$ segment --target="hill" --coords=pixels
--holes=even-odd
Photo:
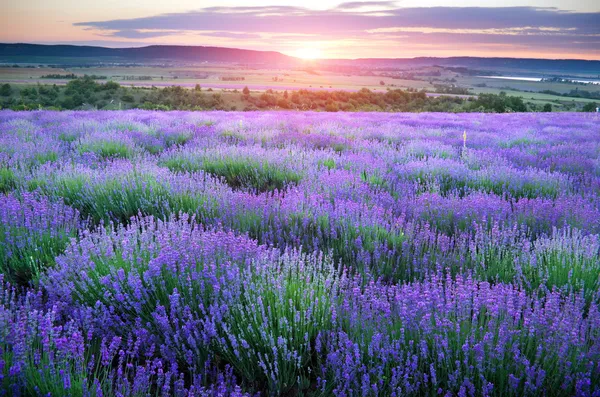
[[[295,58],[273,51],[259,51],[219,47],[191,46],[166,46],[158,45],[135,48],[111,48],[92,46],[57,45],[19,44],[0,44],[0,61],[10,61],[27,58],[95,58],[99,62],[111,60],[132,61],[140,62],[164,60],[201,62],[230,62],[260,64],[284,64],[294,62]]]
[[[122,63],[133,62],[137,63],[176,62],[221,62],[277,66],[302,64],[303,60],[274,51],[259,51],[233,48],[201,46],[156,45],[143,47],[121,48],[112,48],[93,46],[27,44],[23,43],[13,44],[0,43],[0,62],[47,63],[61,64],[86,63]],[[314,66],[325,68],[331,67],[373,69],[402,69],[431,66],[461,67],[465,68],[505,72],[514,72],[558,74],[600,76],[600,61],[568,59],[557,60],[543,59],[510,58],[454,57],[443,58],[433,57],[418,57],[416,58],[373,58],[351,59],[325,59],[312,62]]]

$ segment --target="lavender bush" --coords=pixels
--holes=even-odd
[[[54,263],[54,259],[66,246],[70,238],[76,237],[78,230],[83,224],[79,218],[78,212],[60,202],[51,202],[45,197],[38,197],[30,193],[23,193],[19,196],[11,195],[2,196],[0,200],[0,270],[8,280],[18,283],[26,284],[30,279],[36,279],[43,270]]]
[[[194,112],[2,112],[0,121],[0,396],[230,396],[253,395],[362,396],[480,396],[600,396],[600,121],[595,114],[361,114]]]

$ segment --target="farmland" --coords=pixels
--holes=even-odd
[[[0,388],[10,395],[134,396],[159,395],[195,396],[262,395],[353,396],[598,395],[600,391],[600,122],[597,114],[411,114],[275,112],[161,112],[132,110],[81,112],[0,112]]]
[[[587,104],[595,105],[600,102],[600,86],[597,74],[589,72],[578,75],[570,71],[543,70],[536,71],[514,68],[481,70],[463,67],[439,66],[412,66],[376,67],[367,65],[359,66],[347,66],[328,63],[324,61],[302,61],[292,66],[270,67],[266,65],[248,64],[241,62],[220,63],[216,62],[192,63],[175,62],[165,63],[119,63],[115,61],[103,63],[86,59],[47,58],[38,60],[30,59],[24,64],[0,64],[0,83],[12,84],[16,90],[35,88],[38,84],[63,86],[70,81],[67,76],[82,77],[86,75],[100,77],[99,82],[114,81],[127,88],[131,95],[139,99],[153,89],[177,86],[192,89],[197,85],[222,94],[225,104],[224,109],[228,110],[234,107],[241,111],[249,106],[231,93],[240,91],[245,87],[260,94],[268,90],[278,92],[299,90],[356,92],[364,89],[383,94],[391,90],[420,91],[432,96],[439,95],[454,97],[476,97],[482,94],[499,94],[503,92],[523,99],[531,111],[541,111],[544,105],[549,105],[556,111],[578,111]],[[524,81],[481,77],[489,73],[498,78],[501,74],[552,77],[559,75],[585,79],[596,83],[581,84],[573,82],[541,81]],[[431,111],[442,111],[442,109],[424,109]]]

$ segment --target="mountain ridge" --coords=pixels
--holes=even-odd
[[[225,62],[280,65],[285,64],[302,64],[304,60],[275,51],[263,51],[224,47],[204,46],[156,45],[138,47],[117,48],[61,44],[0,43],[0,60],[19,57],[90,58],[113,58],[130,61],[168,60],[172,61]],[[600,75],[600,60],[490,57],[457,56],[453,57],[377,58],[335,59],[323,59],[311,61],[311,63],[322,65],[337,65],[381,67],[420,66],[452,66],[478,68],[521,68],[531,70],[553,70],[572,73],[582,72]]]

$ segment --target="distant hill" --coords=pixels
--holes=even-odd
[[[543,72],[549,73],[553,72],[560,73],[600,75],[600,61],[578,60],[567,59],[563,60],[540,59],[524,58],[493,58],[471,57],[450,57],[446,58],[426,57],[419,57],[415,58],[370,58],[347,60],[342,59],[324,61],[329,64],[341,64],[377,68],[404,68],[430,66],[463,67],[474,69],[523,71],[527,71],[532,74],[539,74]]]
[[[260,64],[282,64],[295,62],[295,58],[273,51],[259,51],[219,47],[159,45],[135,48],[111,48],[91,46],[59,45],[17,44],[0,44],[0,61],[11,61],[15,59],[37,58],[51,58],[55,60],[59,58],[92,58],[100,62],[112,60],[133,61],[137,62],[167,60],[178,61],[205,62],[230,62]]]
[[[173,62],[226,62],[247,64],[278,65],[302,65],[302,60],[273,51],[259,51],[219,47],[158,45],[135,48],[110,48],[94,46],[19,44],[0,44],[0,62],[21,62],[63,64],[78,63],[99,63],[130,62],[143,63],[168,61]],[[429,66],[441,66],[464,67],[472,69],[531,74],[582,74],[600,77],[600,61],[572,60],[556,60],[512,58],[451,57],[447,58],[425,57],[416,58],[397,58],[329,59],[313,62],[314,67],[331,67],[336,66],[353,68],[394,69]]]

